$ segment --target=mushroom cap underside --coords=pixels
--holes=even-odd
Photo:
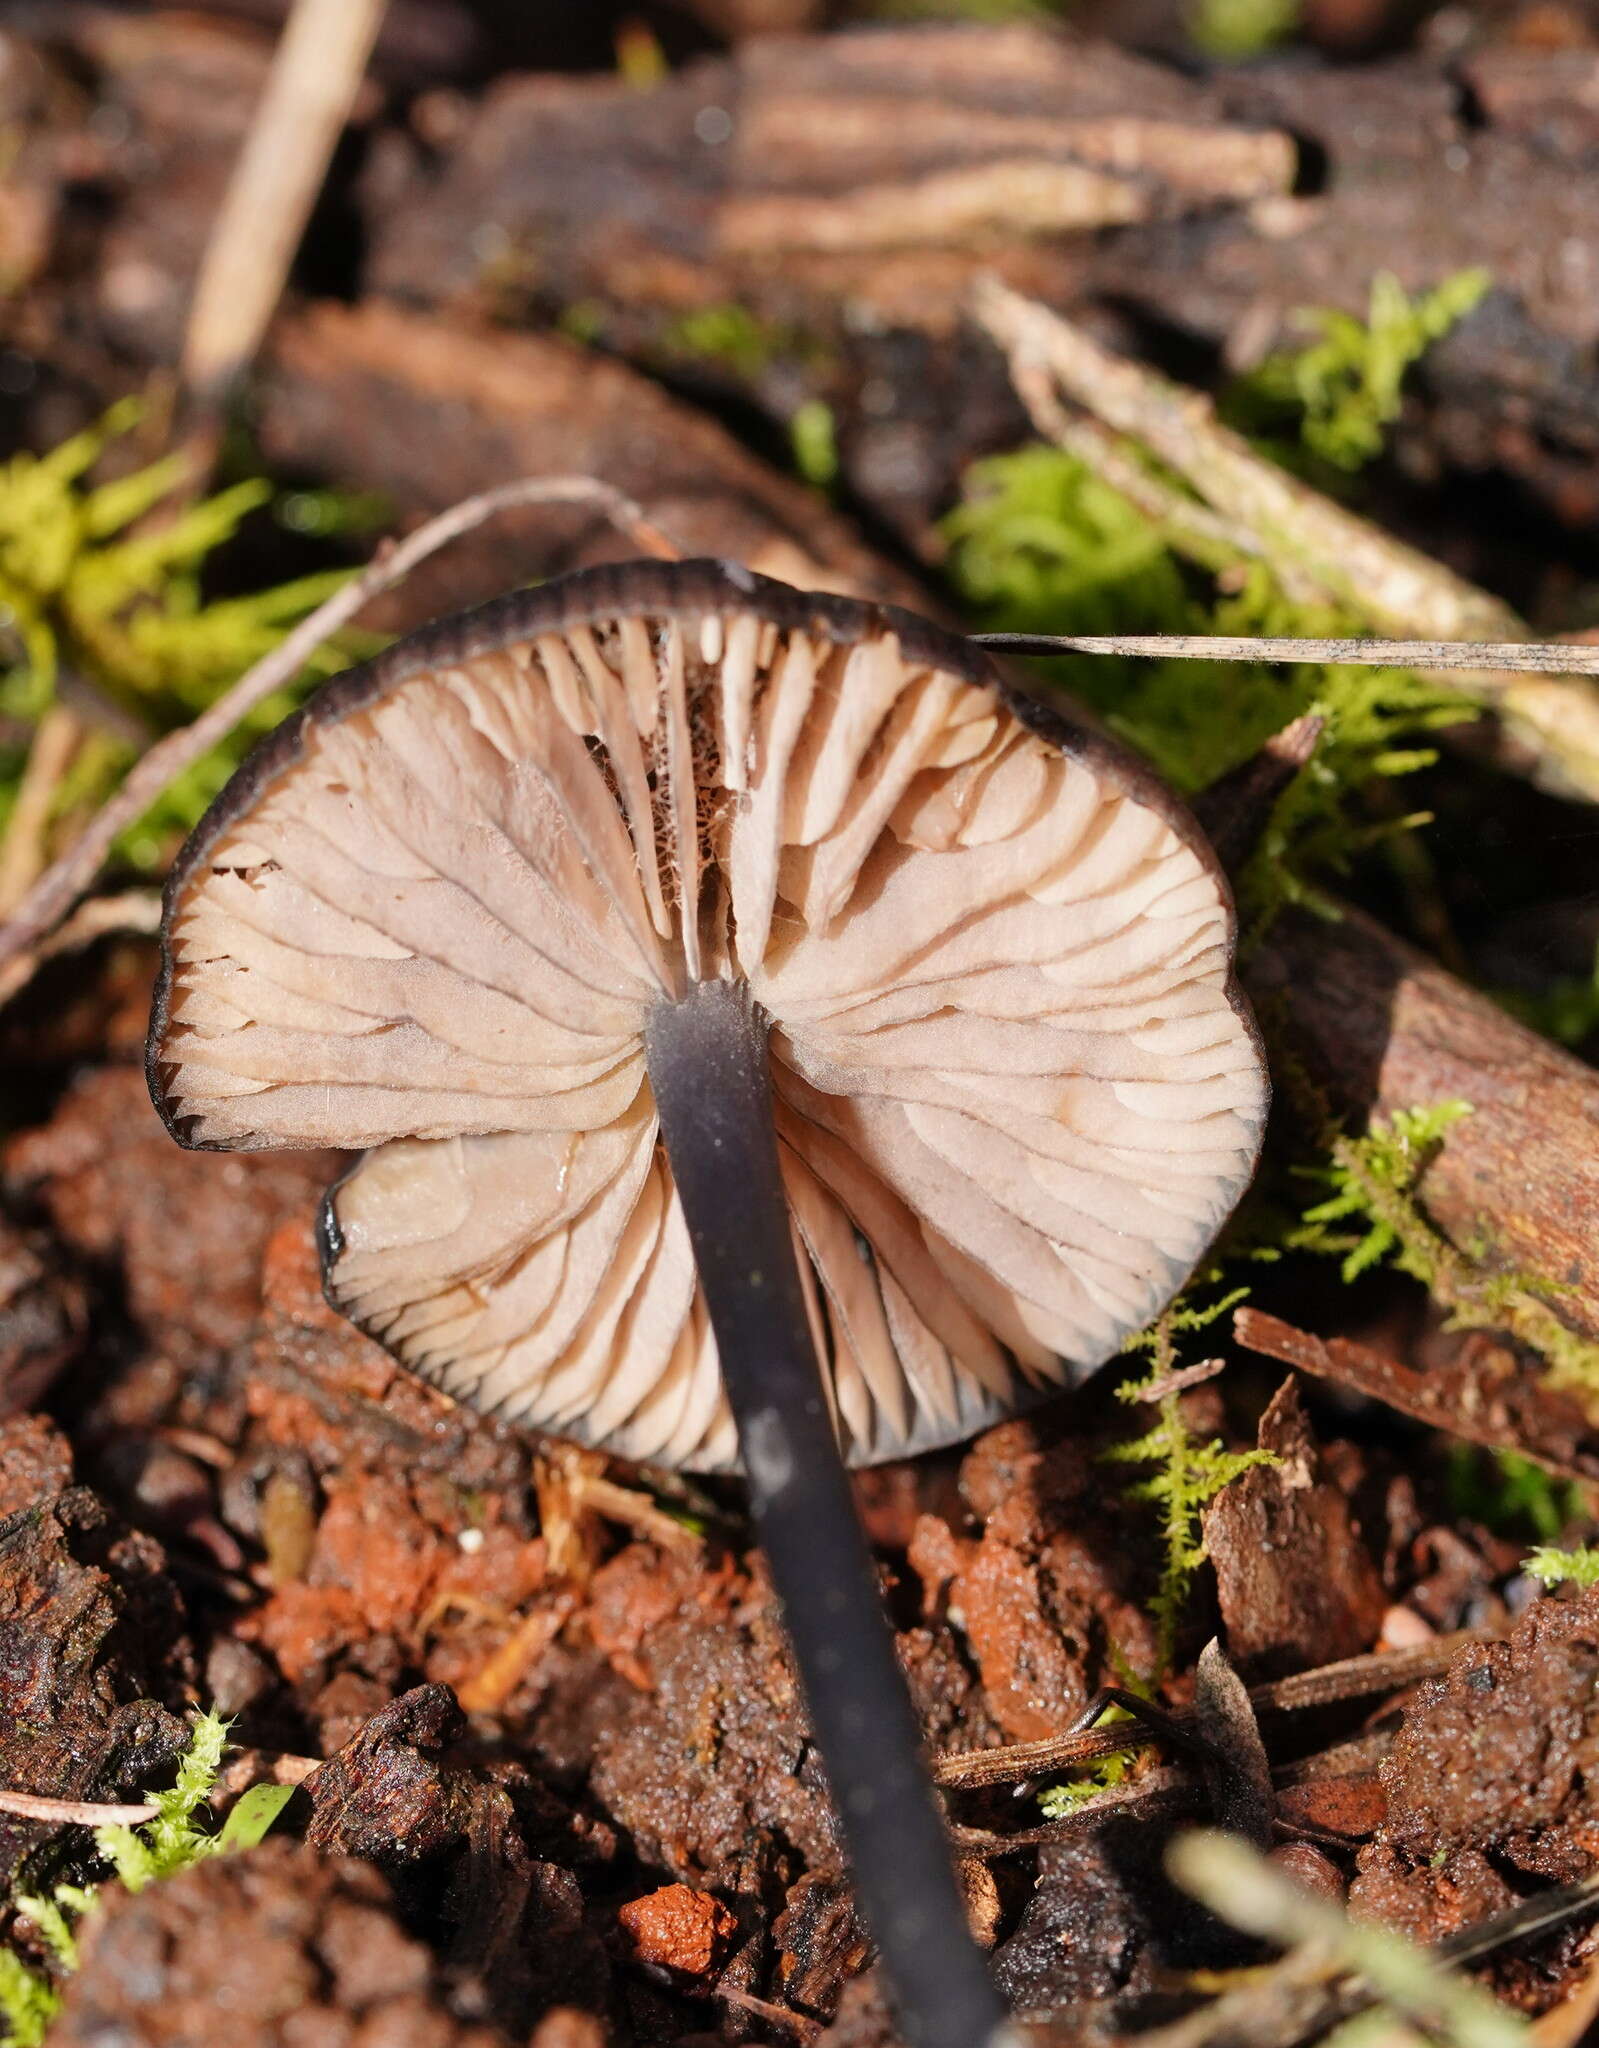
[[[1234,981],[1231,897],[1208,845],[1171,793],[1115,744],[1007,691],[978,649],[906,613],[778,585],[732,565],[636,563],[576,574],[424,631],[334,681],[255,752],[202,821],[171,876],[148,1061],[153,1098],[179,1141],[200,1148],[338,1147],[365,1153],[328,1197],[322,1237],[329,1298],[409,1367],[463,1401],[640,1459],[702,1470],[736,1466],[737,1441],[645,1068],[645,1020],[704,977],[742,978],[768,1019],[773,1110],[799,1268],[845,1451],[865,1463],[953,1442],[1095,1368],[1159,1310],[1190,1273],[1254,1171],[1268,1093],[1256,1032]]]

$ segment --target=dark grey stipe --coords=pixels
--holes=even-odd
[[[796,1266],[771,1110],[765,1022],[742,984],[712,981],[655,1010],[644,1033],[648,1068],[749,1477],[754,1520],[780,1598],[867,1924],[879,1950],[899,2023],[910,2048],[984,2048],[1007,2024],[1007,2014],[970,1932],[873,1566],[834,1436]]]

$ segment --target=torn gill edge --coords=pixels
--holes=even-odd
[[[838,1448],[802,1292],[771,1110],[766,1021],[743,984],[709,980],[653,1010],[645,1030],[646,1059],[662,1137],[678,1190],[749,1477],[754,1521],[780,1600],[867,1924],[879,1948],[897,2017],[911,2048],[979,2048],[1003,2038],[1008,2016],[972,1937],[869,1549]]]

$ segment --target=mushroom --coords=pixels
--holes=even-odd
[[[845,1468],[953,1443],[1091,1373],[1179,1289],[1253,1173],[1268,1095],[1256,1032],[1233,978],[1234,915],[1216,857],[1173,795],[1118,745],[1006,687],[981,649],[906,612],[795,590],[725,562],[633,562],[580,572],[430,627],[333,681],[261,746],[212,805],[171,874],[148,1059],[152,1095],[174,1137],[190,1148],[343,1147],[364,1154],[326,1198],[320,1234],[328,1298],[413,1370],[466,1404],[641,1460],[704,1471],[744,1468],[865,1908],[912,2048],[974,2048],[1004,2020],[965,1921]]]

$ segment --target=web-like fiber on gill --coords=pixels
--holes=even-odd
[[[960,1438],[1042,1386],[1092,1368],[1178,1286],[1244,1185],[1258,1139],[1264,1089],[1251,1036],[1229,1000],[1228,920],[1214,876],[1157,811],[1030,734],[983,689],[903,660],[891,639],[841,648],[739,617],[688,624],[628,619],[413,677],[359,715],[307,729],[302,759],[223,834],[177,906],[171,1022],[161,1054],[175,1110],[206,1143],[372,1146],[335,1198],[343,1250],[331,1279],[339,1302],[404,1360],[465,1400],[661,1462],[714,1467],[737,1454],[715,1353],[643,1068],[642,1019],[694,975],[745,975],[769,1016],[780,1150],[801,1268],[845,1443],[862,1461]]]

